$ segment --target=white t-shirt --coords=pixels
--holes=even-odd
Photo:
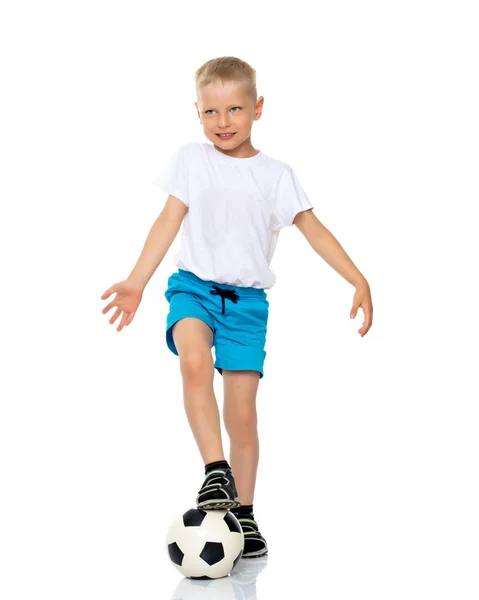
[[[180,250],[172,259],[179,268],[192,272],[201,279],[243,287],[251,287],[269,289],[275,284],[276,276],[269,266],[282,228],[291,225],[297,213],[313,208],[291,167],[285,162],[270,157],[261,152],[250,158],[230,157],[217,150],[212,143],[185,143],[174,153],[153,182],[165,191],[181,200],[189,208],[184,219]]]

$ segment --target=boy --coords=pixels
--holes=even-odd
[[[359,332],[364,337],[372,323],[372,304],[369,285],[331,233],[321,224],[312,211],[313,207],[290,166],[255,149],[251,141],[252,124],[261,117],[264,98],[257,98],[255,71],[248,63],[234,57],[222,57],[206,62],[195,74],[197,100],[195,104],[203,131],[210,143],[185,143],[174,154],[154,182],[169,194],[163,210],[151,229],[137,263],[127,279],[112,286],[101,296],[104,300],[116,291],[116,297],[101,311],[106,314],[113,306],[118,307],[109,322],[113,324],[123,312],[117,331],[131,323],[141,300],[143,290],[174,240],[184,219],[181,249],[174,259],[179,271],[170,275],[165,296],[169,303],[166,327],[166,342],[171,351],[179,356],[185,411],[205,466],[205,478],[196,500],[197,506],[206,509],[231,509],[241,523],[245,536],[244,558],[264,556],[268,550],[253,513],[253,500],[259,453],[256,407],[257,388],[263,372],[269,303],[265,291],[275,284],[275,276],[269,267],[281,228],[295,224],[315,251],[356,288],[350,317],[354,318],[360,305],[366,318]],[[224,424],[230,439],[230,465],[225,459],[222,445],[219,412],[213,389],[215,367],[222,374],[224,387]],[[216,353],[214,364],[211,349],[214,344]]]

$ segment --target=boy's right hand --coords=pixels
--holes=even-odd
[[[115,284],[105,291],[100,299],[107,299],[111,294],[116,292],[116,297],[106,306],[102,310],[103,315],[116,305],[117,309],[109,321],[112,325],[123,311],[123,315],[116,331],[121,331],[122,328],[130,324],[134,317],[137,309],[141,301],[144,288],[129,280],[125,280]]]

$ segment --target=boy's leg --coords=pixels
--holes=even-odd
[[[230,464],[235,480],[239,498],[242,505],[252,505],[253,501],[259,456],[259,441],[257,427],[256,399],[260,375],[259,371],[247,370],[240,370],[236,371],[223,369],[224,403],[223,410],[225,428],[230,438]]]
[[[259,455],[259,441],[257,429],[256,397],[260,375],[260,371],[248,370],[229,370],[223,369],[224,387],[225,394],[224,405],[224,422],[230,438],[230,462],[237,486],[240,507],[231,509],[242,527],[245,541],[242,558],[255,558],[264,556],[269,552],[266,540],[259,530],[253,511],[253,501]]]
[[[219,412],[213,388],[214,366],[212,353],[213,333],[210,327],[199,318],[183,318],[176,322],[172,329],[173,339],[178,352],[183,383],[183,394],[184,404],[188,420],[203,460],[205,464],[216,461],[225,460],[222,444]]]

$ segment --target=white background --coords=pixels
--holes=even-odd
[[[174,512],[194,506],[204,469],[184,412],[178,358],[168,350],[163,335],[168,306],[164,294],[178,238],[151,280],[133,324],[118,333],[103,310],[102,292],[129,274],[167,197],[151,181],[179,144],[205,140],[195,109],[194,71],[209,58],[236,55],[256,68],[258,93],[265,97],[263,117],[253,127],[253,146],[293,166],[321,221],[334,234],[370,283],[374,307],[374,325],[363,339],[358,333],[364,314],[349,319],[354,289],[315,253],[295,226],[283,231],[271,266],[279,279],[268,295],[270,306],[265,374],[257,394],[261,449],[254,513],[271,549],[265,570],[242,593],[244,598],[402,599],[477,599],[479,558],[477,229],[478,177],[478,20],[472,2],[350,2],[127,3],[99,0],[82,2],[9,2],[1,8],[1,155],[2,365],[0,417],[0,599],[173,598],[181,576],[170,564],[162,541]],[[211,586],[206,597],[228,599],[229,594]],[[184,598],[202,598],[203,588],[188,587]],[[222,380],[217,372],[214,385],[222,408]]]

